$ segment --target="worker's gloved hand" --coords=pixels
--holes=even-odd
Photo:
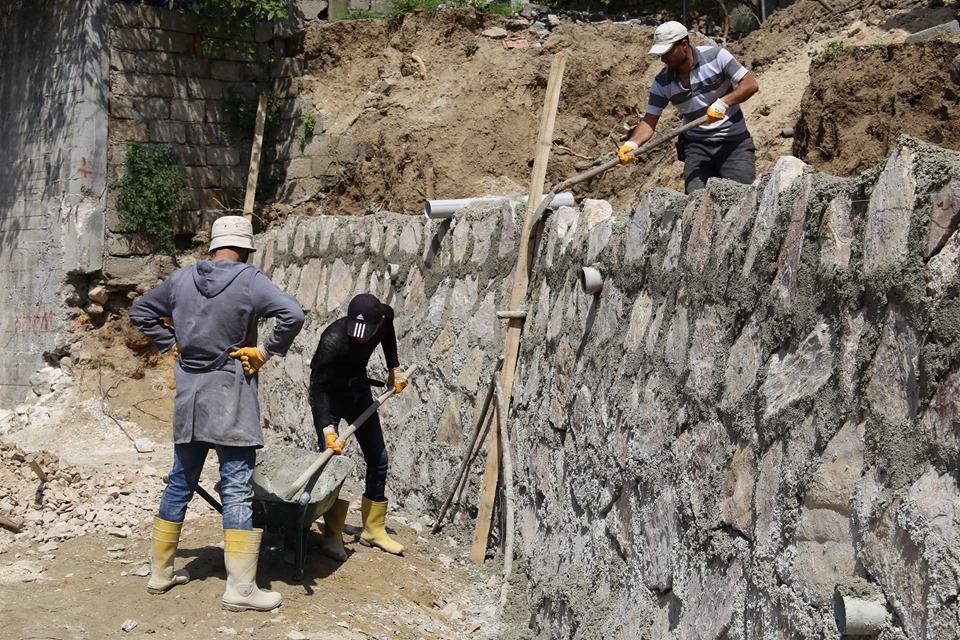
[[[267,350],[261,347],[243,347],[229,354],[229,355],[240,360],[245,374],[249,376],[254,374],[270,359],[271,355]]]
[[[337,443],[338,435],[335,429],[332,425],[329,425],[323,429],[324,440],[326,448],[332,450],[335,455],[339,455],[342,454],[342,445]]]
[[[717,99],[707,110],[707,123],[713,123],[721,120],[725,117],[728,106],[721,99]]]
[[[618,151],[618,155],[620,162],[617,166],[618,167],[634,162],[636,158],[632,152],[638,149],[639,146],[636,142],[628,141],[622,145]]]
[[[409,383],[404,371],[398,367],[389,369],[388,385],[392,385],[396,394],[400,393],[406,388]]]

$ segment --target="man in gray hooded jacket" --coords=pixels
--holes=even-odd
[[[157,595],[190,580],[185,571],[173,571],[174,559],[186,510],[196,488],[209,449],[215,449],[220,465],[225,564],[228,578],[222,606],[231,610],[270,610],[280,605],[281,594],[257,589],[256,574],[262,530],[252,528],[252,476],[257,448],[263,446],[258,395],[258,369],[273,355],[285,355],[304,322],[304,312],[295,298],[279,289],[263,272],[245,262],[254,249],[252,224],[243,216],[225,216],[215,220],[211,232],[210,258],[180,269],[132,305],[129,314],[131,323],[148,337],[162,353],[179,347],[174,367],[176,386],[173,423],[174,461],[153,527],[151,574],[147,592]],[[265,340],[258,345],[257,328],[259,318],[274,318],[274,326]]]

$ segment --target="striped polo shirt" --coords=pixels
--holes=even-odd
[[[708,107],[717,99],[727,94],[749,71],[725,49],[717,46],[693,46],[693,67],[690,74],[690,89],[681,86],[679,76],[666,67],[657,75],[651,88],[646,112],[659,117],[668,104],[672,103],[681,112],[684,124],[690,122],[706,114]],[[727,118],[712,124],[704,124],[684,134],[688,138],[708,140],[742,139],[748,135],[746,123],[739,105],[732,105],[726,112]]]

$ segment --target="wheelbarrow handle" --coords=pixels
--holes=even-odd
[[[333,449],[326,449],[313,464],[298,477],[281,496],[284,500],[291,501],[313,476],[319,471],[334,454]],[[395,388],[391,386],[368,406],[360,416],[344,430],[338,439],[338,443],[342,444],[388,399],[395,394]],[[419,366],[413,365],[404,372],[409,379]]]
[[[195,491],[212,507],[218,512],[222,514],[222,504],[218,501],[208,492],[204,488],[198,484]],[[162,480],[165,485],[169,484],[169,475],[163,475]]]

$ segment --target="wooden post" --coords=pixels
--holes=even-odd
[[[254,136],[252,145],[244,205],[244,216],[248,218],[252,217],[259,172],[260,159],[267,105],[267,96],[263,94],[259,96],[258,103]]]
[[[554,57],[549,76],[530,185],[526,214],[519,241],[510,311],[521,311],[524,305],[529,281],[531,220],[542,198],[548,160],[551,148],[561,83],[566,60],[566,52],[561,52]],[[478,564],[483,564],[499,476],[500,451],[499,431],[496,427],[497,419],[492,427],[477,523],[471,555],[471,559]],[[505,350],[502,381],[504,400],[500,405],[508,412],[513,389],[520,339],[524,318],[517,315],[508,319],[507,338]],[[498,413],[500,409],[494,405],[493,410]],[[502,421],[508,416],[501,416]]]

